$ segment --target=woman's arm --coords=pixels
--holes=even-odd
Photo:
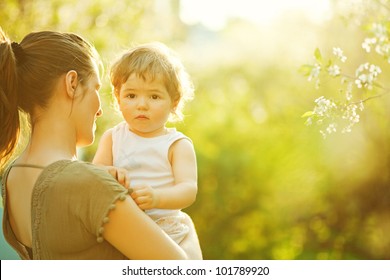
[[[128,195],[124,201],[117,200],[116,208],[108,214],[109,222],[104,227],[103,237],[126,256],[130,259],[138,260],[155,259],[201,259],[201,252],[198,239],[196,235],[195,229],[191,221],[188,216],[186,222],[190,228],[190,233],[182,243],[182,248],[178,245],[161,230],[134,202]]]
[[[192,220],[188,214],[183,212],[184,216],[185,214],[185,219],[184,223],[188,225],[189,229],[189,233],[187,235],[180,244],[182,248],[187,254],[188,258],[192,260],[202,260],[203,258],[198,236],[197,235],[196,230],[194,224]]]

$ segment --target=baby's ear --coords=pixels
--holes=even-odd
[[[76,71],[75,70],[71,70],[67,72],[66,77],[66,90],[69,97],[73,99],[75,94],[76,89],[78,84],[78,75]]]
[[[120,94],[119,90],[114,89],[113,91],[113,95],[116,101],[116,103],[119,107],[120,103]]]
[[[173,102],[171,109],[171,113],[175,113],[179,103],[180,99],[178,99],[174,101]]]

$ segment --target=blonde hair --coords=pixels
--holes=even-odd
[[[129,50],[124,54],[111,66],[110,77],[114,95],[118,100],[121,87],[133,73],[145,80],[150,79],[154,80],[157,77],[161,77],[167,90],[170,94],[171,100],[178,104],[170,117],[170,121],[176,121],[184,119],[182,111],[186,102],[193,99],[194,93],[194,88],[191,80],[182,63],[176,55],[164,44],[157,42],[139,45]]]
[[[13,153],[18,142],[21,128],[20,113],[26,113],[33,126],[34,118],[34,112],[36,108],[46,108],[52,95],[55,84],[59,77],[71,70],[77,71],[80,83],[84,84],[88,78],[94,71],[93,60],[100,65],[100,59],[94,47],[81,37],[75,34],[50,31],[33,32],[25,36],[20,43],[11,42],[0,27],[0,132],[0,168],[2,168]]]

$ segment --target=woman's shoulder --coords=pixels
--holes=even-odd
[[[71,204],[75,211],[82,212],[86,203],[89,203],[90,207],[96,206],[98,208],[106,209],[117,199],[123,197],[130,192],[121,185],[105,170],[100,167],[87,162],[77,161],[60,162],[57,166],[57,169],[49,167],[42,179],[41,183],[37,184],[34,190],[33,197],[33,201],[39,202],[43,200],[47,201],[49,208],[54,207],[51,203],[58,205],[67,205]]]
[[[69,163],[63,171],[63,176],[73,178],[77,180],[84,179],[90,180],[92,182],[96,183],[96,181],[101,182],[104,178],[104,180],[108,180],[117,183],[113,178],[106,170],[99,166],[88,162],[80,161],[73,161]]]
[[[66,161],[61,161],[57,162],[46,168],[45,173],[44,180],[54,181],[56,186],[61,186],[67,188],[74,188],[80,186],[82,186],[85,190],[86,186],[91,186],[95,188],[101,186],[105,188],[108,186],[110,186],[121,191],[123,187],[105,170],[103,168],[88,162],[80,161],[72,161],[68,160]]]
[[[74,160],[59,160],[47,166],[44,170],[45,173],[54,173],[58,175],[65,176],[69,175],[73,176],[76,172],[79,175],[85,175],[87,176],[92,173],[99,172],[100,169],[96,166],[90,163],[84,161]]]

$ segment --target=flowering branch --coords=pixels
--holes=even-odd
[[[314,53],[315,62],[310,65],[303,65],[300,70],[307,77],[308,81],[315,81],[315,89],[319,89],[321,85],[321,77],[326,76],[340,80],[342,86],[338,91],[343,94],[334,99],[321,96],[314,101],[315,105],[313,110],[306,112],[302,117],[306,118],[305,125],[316,125],[320,128],[320,132],[324,137],[339,130],[344,133],[351,132],[353,126],[360,121],[360,117],[359,113],[364,110],[364,103],[372,99],[382,97],[390,92],[378,83],[378,79],[382,73],[382,69],[377,65],[367,62],[360,64],[355,71],[354,75],[343,74],[341,65],[347,61],[347,58],[340,47],[333,48],[332,57],[325,62],[319,49],[317,48]],[[362,47],[364,51],[369,53],[374,50],[376,54],[384,58],[387,63],[390,63],[390,44],[389,33],[390,21],[385,24],[373,23],[371,30],[371,36],[363,40]],[[357,101],[352,101],[357,92],[362,90],[373,95],[362,99],[360,95]],[[378,90],[384,90],[385,92],[378,94],[374,94]]]

